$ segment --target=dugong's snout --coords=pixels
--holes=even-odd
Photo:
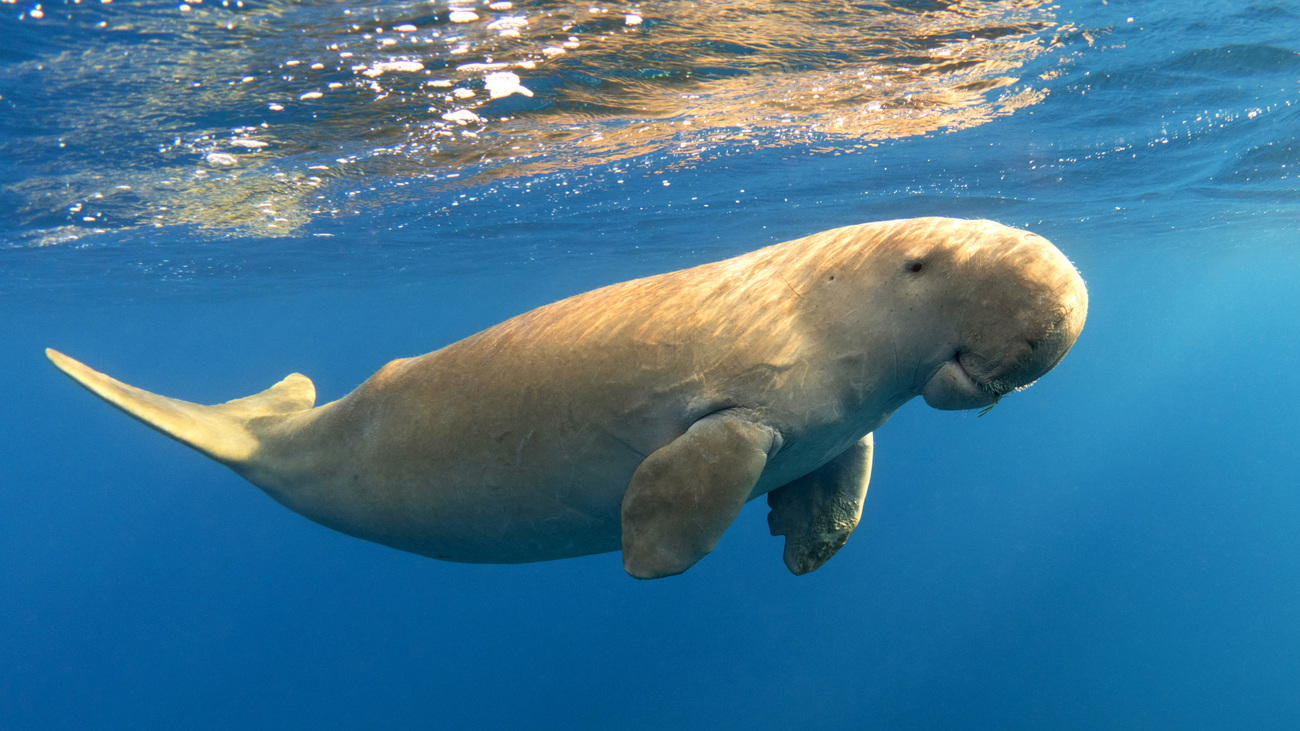
[[[1017,230],[1016,241],[996,243],[971,259],[987,258],[966,289],[972,296],[958,308],[964,313],[960,330],[964,333],[950,359],[942,363],[923,386],[920,393],[929,406],[946,411],[991,407],[1007,394],[1027,388],[1060,363],[1079,337],[1086,319],[1088,300],[1086,285],[1076,269],[1058,249],[1042,237]]]

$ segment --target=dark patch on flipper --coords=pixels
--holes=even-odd
[[[820,567],[844,545],[859,522],[870,477],[873,447],[873,434],[868,435],[820,468],[769,493],[768,502],[771,509],[768,518],[771,535],[785,535],[784,561],[791,572],[797,575],[806,574]]]
[[[780,446],[780,437],[774,429],[750,419],[743,411],[724,411],[708,416],[693,424],[687,432],[647,457],[633,475],[622,504],[622,549],[625,569],[634,577],[645,579],[680,574],[710,552],[750,496],[771,454]]]

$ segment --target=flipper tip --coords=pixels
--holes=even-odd
[[[56,368],[80,383],[85,384],[85,376],[92,374],[97,375],[102,375],[80,362],[52,348],[46,347],[45,352],[46,356]]]
[[[62,370],[64,362],[73,360],[71,358],[52,348],[47,347],[44,351],[46,356],[54,365]]]

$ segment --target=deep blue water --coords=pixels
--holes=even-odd
[[[1300,306],[1300,196],[1300,9],[1290,3],[1060,2],[999,4],[991,17],[954,3],[843,4],[799,20],[796,46],[775,25],[748,36],[673,2],[609,7],[608,22],[544,20],[591,7],[526,2],[453,28],[447,5],[235,4],[23,3],[0,4],[0,624],[0,728],[1116,728],[1293,728],[1300,724]],[[512,567],[445,564],[345,537],[288,512],[227,470],[123,417],[49,368],[41,349],[53,346],[140,387],[207,404],[247,395],[296,370],[312,377],[322,401],[340,397],[390,359],[430,351],[530,308],[603,284],[701,263],[837,225],[919,215],[982,216],[1047,235],[1079,266],[1092,297],[1086,331],[1060,367],[983,418],[907,405],[877,434],[875,468],[862,522],[847,546],[816,573],[790,576],[759,501],[747,507],[713,553],[680,577],[645,583],[626,577],[617,554]],[[478,56],[541,61],[515,70],[530,91],[471,108],[502,122],[471,138],[415,83],[326,64],[318,84],[294,76],[332,43],[369,65],[395,56],[339,19],[347,8],[382,26],[436,27]],[[870,66],[927,68],[921,79],[897,72],[901,96],[856,97],[824,79]],[[958,77],[923,50],[974,39],[975,78]],[[437,77],[484,75],[397,42]],[[492,17],[529,16],[520,38],[477,34]],[[825,121],[842,109],[871,121],[839,135]],[[761,17],[762,4],[734,2],[719,17]],[[300,94],[341,83],[316,112]],[[540,53],[574,32],[583,44],[562,54]],[[818,82],[839,95],[833,105],[805,98]],[[773,113],[738,117],[753,95]],[[499,152],[523,140],[535,145],[526,159]]]

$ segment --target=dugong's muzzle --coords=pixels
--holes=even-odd
[[[962,410],[986,407],[995,404],[1006,394],[1027,388],[1058,364],[1076,339],[1078,330],[1068,331],[1057,329],[1050,337],[1038,342],[1022,340],[1012,345],[994,362],[970,352],[961,352],[942,364],[921,390],[921,395],[929,406],[943,410]]]
[[[961,410],[979,408],[991,405],[997,402],[1001,395],[974,379],[961,363],[960,355],[942,364],[923,387],[921,394],[927,404],[933,408],[944,410]]]
[[[978,346],[958,342],[952,357],[940,365],[922,387],[920,393],[929,406],[943,410],[960,410],[991,406],[1006,394],[1027,388],[1057,365],[1072,347],[1083,328],[1088,304],[1086,286],[1073,265],[1053,246],[1044,239],[1027,234],[1023,247],[1036,250],[1032,257],[1022,257],[1023,269],[1003,283],[1002,296],[986,296],[991,287],[984,289],[986,307],[976,308],[965,316],[963,329]]]

